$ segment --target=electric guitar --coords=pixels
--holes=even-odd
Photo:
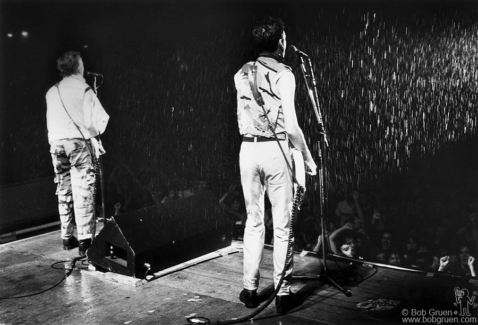
[[[292,147],[291,151],[291,155],[293,163],[293,171],[295,176],[294,181],[294,201],[299,199],[301,203],[305,194],[306,188],[306,177],[305,164],[302,153],[298,150]],[[299,206],[300,209],[300,203]]]

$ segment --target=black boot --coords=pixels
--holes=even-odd
[[[239,297],[240,301],[244,303],[247,308],[254,308],[258,306],[259,304],[256,290],[253,290],[243,289]]]
[[[294,308],[298,305],[298,300],[296,296],[292,293],[289,293],[289,295],[286,295],[276,296],[276,309],[277,313],[282,314],[284,314],[288,312]]]
[[[74,236],[71,237],[67,239],[63,239],[63,249],[66,250],[70,250],[75,248],[79,246],[79,243],[76,237]]]
[[[91,238],[89,238],[87,239],[79,240],[79,256],[84,256],[86,253],[91,244]]]

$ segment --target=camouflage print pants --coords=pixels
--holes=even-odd
[[[55,172],[55,183],[57,183],[57,189],[56,193],[58,197],[60,218],[61,222],[61,238],[66,239],[73,237],[75,221],[79,240],[91,238],[94,236],[96,228],[95,219],[95,207],[94,196],[96,176],[91,155],[89,151],[85,140],[81,139],[64,139],[52,142],[50,149],[53,164]]]

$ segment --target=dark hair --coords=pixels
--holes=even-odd
[[[69,76],[73,74],[77,74],[78,73],[79,61],[81,57],[80,58],[80,53],[75,51],[64,52],[63,54],[57,61],[57,67],[60,72],[60,76]]]
[[[474,244],[466,241],[467,242],[464,242],[458,243],[456,251],[458,255],[459,254],[460,254],[462,249],[466,247],[467,249],[468,247],[469,253],[470,255],[474,256],[475,254]]]
[[[280,18],[272,17],[268,17],[264,19],[254,28],[252,33],[257,46],[260,51],[267,51],[272,53],[277,50],[279,40],[282,38],[285,27],[283,22]]]

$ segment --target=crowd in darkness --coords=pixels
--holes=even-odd
[[[335,205],[335,211],[331,211],[326,243],[330,242],[333,253],[379,263],[427,271],[438,271],[467,276],[475,276],[476,265],[475,258],[478,251],[478,208],[476,198],[476,171],[470,168],[464,173],[471,179],[456,178],[451,182],[444,177],[437,184],[429,180],[430,173],[408,175],[404,182],[389,185],[383,188],[356,190]],[[315,251],[319,249],[318,243],[313,243]],[[446,167],[440,172],[447,172]],[[476,155],[473,159],[476,163]]]
[[[168,179],[163,183],[159,183],[160,179],[153,182],[141,175],[136,175],[132,169],[124,164],[118,164],[112,171],[106,184],[106,188],[110,204],[107,210],[108,216],[121,214],[136,210],[141,208],[164,203],[188,197],[208,190],[207,181],[197,178],[193,178],[177,177]]]

